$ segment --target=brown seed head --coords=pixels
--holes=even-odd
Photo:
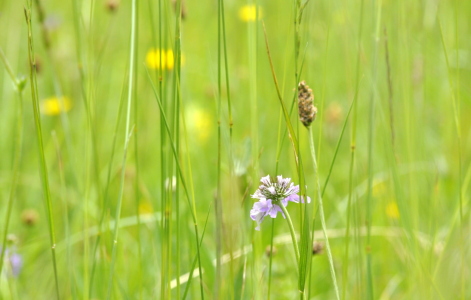
[[[22,222],[26,225],[30,226],[34,226],[38,221],[39,217],[39,215],[36,210],[32,209],[27,209],[23,211],[21,215]]]
[[[268,245],[265,250],[265,253],[267,257],[273,256],[276,255],[277,251],[277,248],[273,246],[273,250],[270,245]]]
[[[106,3],[106,7],[109,12],[114,13],[118,9],[120,2],[119,4],[119,0],[108,0]]]
[[[312,254],[314,255],[318,255],[323,253],[323,251],[324,247],[322,243],[318,241],[314,241],[313,243]]]
[[[314,120],[316,116],[317,112],[317,108],[313,105],[314,96],[312,91],[309,87],[305,82],[306,81],[301,81],[298,86],[298,99],[299,117],[304,126],[309,127]]]

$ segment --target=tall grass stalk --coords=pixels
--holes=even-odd
[[[250,112],[251,135],[252,141],[252,163],[253,171],[252,178],[256,179],[259,178],[259,116],[258,109],[257,86],[258,81],[257,77],[258,67],[257,43],[258,39],[258,21],[248,23],[248,48],[249,82],[249,92]],[[259,8],[258,1],[251,1],[248,2],[256,6],[256,20],[258,20]]]
[[[219,0],[218,44],[218,91],[219,97],[222,97],[221,75],[220,71],[222,67],[221,62],[221,51],[220,47],[222,42],[223,48],[223,53],[225,76],[225,81],[227,102],[229,139],[228,151],[229,167],[229,182],[235,182],[234,170],[233,149],[233,122],[232,109],[229,74],[228,54],[227,47],[226,28],[226,24],[224,4],[224,0]],[[235,201],[235,191],[234,184],[230,184],[230,199]],[[234,282],[234,268],[231,262],[229,277],[230,282]],[[231,255],[233,247],[232,239],[229,239],[229,247]],[[232,288],[230,291],[230,298],[234,297]],[[232,227],[227,229],[232,231]],[[221,109],[221,100],[219,106]],[[219,113],[219,120],[221,116]],[[218,224],[217,226],[222,225],[223,224]]]
[[[137,10],[137,0],[132,0],[131,21],[130,51],[129,58],[129,72],[128,91],[126,115],[126,121],[124,141],[124,150],[122,163],[119,195],[117,201],[117,206],[115,214],[115,226],[113,236],[112,255],[108,280],[107,299],[110,299],[112,291],[112,286],[114,273],[114,269],[116,261],[118,238],[119,228],[119,224],[121,213],[126,167],[127,154],[129,142],[132,134],[130,130],[131,124],[131,110],[133,90],[134,76],[135,48],[136,44],[135,40],[136,36]]]
[[[463,185],[463,169],[462,146],[461,121],[461,92],[460,69],[458,68],[456,74],[455,90],[456,95],[453,99],[453,114],[458,145],[458,181],[460,221],[460,241],[459,245],[460,249],[461,263],[460,273],[461,281],[461,299],[465,300],[466,284],[465,286],[466,281],[465,277],[466,271],[466,267],[470,266],[469,262],[466,262],[465,253],[465,244],[464,246],[465,237],[463,227],[464,220],[463,203],[464,194]],[[454,22],[455,46],[456,50],[455,62],[457,66],[459,65],[459,58],[460,56],[459,51],[460,47],[459,34],[460,28],[459,30],[458,6],[459,2],[455,0],[453,14],[454,12]],[[449,68],[448,64],[446,68]]]
[[[250,105],[250,110],[249,114],[250,122],[251,154],[252,163],[251,167],[251,183],[254,187],[260,175],[260,135],[258,85],[258,61],[259,57],[258,52],[258,48],[259,10],[260,8],[258,0],[250,0],[246,3],[255,9],[255,20],[247,23],[247,43],[248,65],[249,74],[248,79],[248,98]],[[251,281],[247,280],[248,283],[252,284],[257,281],[261,273],[261,264],[256,258],[262,251],[260,239],[252,239],[252,246],[254,250],[254,254],[248,262],[248,271]],[[260,298],[263,292],[254,285],[247,285],[252,288],[252,294],[254,298]]]
[[[309,220],[307,212],[307,203],[301,203],[301,216],[300,220],[301,228],[301,248],[295,245],[295,248],[299,250],[298,260],[297,258],[299,276],[298,277],[298,288],[300,299],[305,299],[305,283],[310,263],[308,256],[312,255],[310,249],[312,242],[310,238]],[[289,137],[291,141],[293,151],[296,164],[297,173],[303,176],[300,176],[300,188],[301,197],[305,199],[305,189],[302,160],[299,154],[299,144],[290,119],[288,111],[283,101],[276,76],[270,52],[270,49],[266,32],[265,25],[263,25],[266,49],[277,94],[283,114],[285,123],[289,133]],[[290,230],[293,230],[291,224],[290,225]],[[293,244],[297,243],[294,239]]]
[[[42,131],[40,115],[36,71],[36,65],[34,44],[32,24],[32,14],[31,10],[32,6],[31,0],[28,0],[27,6],[24,10],[26,21],[28,28],[28,51],[30,70],[30,81],[32,102],[36,132],[38,143],[38,150],[40,165],[40,178],[42,183],[43,195],[47,214],[49,234],[53,266],[55,289],[57,299],[60,299],[59,285],[56,254],[55,247],[56,249],[56,241],[54,228],[54,221],[52,209],[52,201],[50,193],[49,179],[44,150]]]
[[[323,78],[321,94],[320,106],[319,107],[321,112],[325,111],[324,106],[325,108],[325,96],[326,92],[325,91],[327,83],[327,77],[328,61],[326,58],[325,60],[322,73],[323,73]],[[330,33],[331,27],[329,23],[327,30],[325,48],[324,54],[327,56],[329,49]],[[319,158],[321,154],[323,135],[319,134],[317,145],[318,149],[317,152],[318,158]],[[319,132],[323,132],[324,121],[325,119],[323,114],[320,115],[321,122],[319,122]],[[324,185],[324,190],[326,186],[327,185]]]
[[[340,299],[339,289],[337,283],[334,265],[333,258],[327,233],[327,228],[325,220],[323,205],[322,194],[319,181],[318,169],[315,148],[314,144],[314,140],[312,132],[312,127],[310,126],[306,128],[308,128],[309,134],[309,142],[311,155],[313,163],[314,174],[315,178],[317,195],[319,207],[319,211],[321,224],[325,239],[326,251],[328,256],[332,280],[334,287],[336,298],[338,300]]]
[[[307,274],[310,272],[312,253],[312,244],[310,228],[309,212],[307,208],[307,203],[301,203],[300,215],[300,256],[298,262],[298,272],[299,270],[298,285],[299,295],[301,300],[305,298],[305,287]],[[304,61],[304,56],[302,62],[299,61],[301,40],[300,27],[302,20],[304,10],[309,2],[309,0],[307,0],[303,3],[299,0],[294,0],[293,5],[293,11],[294,31],[293,35],[294,41],[294,86],[297,86],[300,79]],[[300,193],[305,199],[306,189],[305,178],[299,142],[293,144],[297,149],[298,154],[296,157],[297,168],[299,180]],[[297,102],[296,92],[295,90],[292,100],[291,113]],[[300,136],[300,122],[296,122],[296,132],[297,136]]]
[[[4,230],[1,238],[2,242],[0,245],[0,274],[2,274],[4,259],[7,248],[7,239],[12,211],[18,185],[19,173],[21,165],[23,149],[23,95],[22,93],[26,83],[26,78],[17,78],[14,74],[5,56],[2,48],[0,46],[0,58],[9,74],[15,88],[17,95],[17,110],[16,121],[15,142],[13,150],[15,154],[13,158],[12,175],[10,187],[10,191],[4,219]]]
[[[292,222],[289,214],[285,206],[283,205],[278,205],[282,210],[286,219],[289,228],[292,241],[297,265],[299,269],[300,265],[300,254],[299,247],[297,241],[297,237],[295,232],[293,223]]]
[[[176,150],[175,160],[180,159],[180,126],[181,104],[181,26],[182,4],[181,0],[176,0],[175,7],[175,42],[174,47],[175,51],[174,60],[174,123],[175,144]],[[176,245],[175,253],[176,257],[175,262],[175,268],[176,274],[180,274],[181,254],[181,231],[180,227],[181,221],[180,197],[179,180],[176,181],[175,198],[175,207],[176,213],[175,226],[176,236],[175,247]],[[176,299],[180,299],[180,283],[179,276],[177,277]]]
[[[125,102],[125,92],[126,86],[125,82],[128,76],[125,76],[123,79],[122,88],[119,105],[116,121],[114,128],[114,132],[112,140],[110,149],[111,149],[110,157],[107,172],[106,178],[106,182],[104,192],[102,208],[100,216],[98,223],[99,232],[95,241],[93,249],[91,253],[92,257],[96,255],[103,233],[109,230],[109,226],[105,227],[104,224],[106,213],[109,206],[110,201],[111,197],[109,196],[111,181],[112,171],[113,167],[113,163],[116,153],[116,147],[118,135],[118,129],[121,122],[121,117]],[[94,276],[98,262],[95,258],[92,263],[90,278],[89,297],[92,298],[94,280]]]
[[[139,185],[140,187],[140,168],[139,155],[140,151],[139,142],[139,130],[134,131],[134,159],[135,169],[134,188],[135,206],[135,210],[137,221],[137,251],[138,255],[137,259],[137,263],[139,267],[137,279],[138,285],[139,299],[143,299],[143,265],[142,250],[141,225],[141,215],[140,211],[141,199]],[[139,101],[133,101],[134,107],[134,121],[138,129],[139,127]],[[135,34],[136,38],[134,40],[135,53],[139,53],[139,22],[136,22],[135,29],[136,33]],[[139,66],[138,59],[139,55],[135,54],[134,57],[134,74],[138,74]],[[138,100],[138,88],[133,88],[133,98]],[[136,16],[140,16],[139,4],[139,0],[136,3]],[[138,87],[138,76],[134,76],[133,86]]]
[[[441,42],[443,49],[448,75],[448,81],[451,92],[453,115],[454,123],[456,132],[458,159],[458,205],[461,241],[459,246],[460,248],[460,253],[461,265],[460,270],[461,284],[460,288],[461,294],[461,299],[464,299],[465,291],[465,267],[467,264],[465,261],[465,251],[463,243],[464,238],[463,229],[463,219],[464,215],[463,208],[463,198],[464,192],[463,188],[462,153],[461,122],[460,117],[461,113],[460,96],[460,73],[459,69],[457,69],[455,82],[453,82],[448,52],[446,45],[441,21],[439,18],[439,23]],[[459,51],[459,33],[457,14],[458,5],[456,3],[454,7],[455,21],[454,28],[455,40],[457,52]],[[459,52],[456,55],[456,65],[459,66]],[[455,222],[453,222],[450,231],[450,237],[454,226]],[[439,261],[438,266],[440,266],[442,256]]]
[[[349,174],[348,179],[349,184],[348,189],[347,217],[346,221],[345,248],[344,263],[342,280],[343,284],[342,293],[342,300],[346,300],[346,295],[349,277],[349,254],[350,234],[352,210],[352,206],[354,182],[354,169],[355,165],[356,143],[357,130],[358,102],[359,86],[360,80],[361,42],[363,34],[363,25],[364,1],[362,0],[360,7],[360,15],[358,25],[358,39],[356,61],[354,96],[352,106],[352,113],[353,113],[351,125],[350,152]]]
[[[168,248],[169,243],[164,232],[164,228],[166,228],[166,209],[167,195],[165,183],[165,179],[167,175],[168,169],[166,156],[167,140],[163,115],[166,109],[161,108],[160,129],[160,142],[162,147],[160,153],[160,176],[161,180],[160,185],[160,197],[161,219],[160,225],[161,231],[161,260],[160,265],[161,265],[160,288],[161,286],[160,298],[165,299],[167,272],[168,257],[169,253]],[[159,0],[158,3],[158,51],[164,51],[164,39],[163,35],[164,21],[163,0]],[[163,105],[165,105],[164,90],[166,82],[164,76],[163,59],[163,55],[159,55],[159,65],[162,67],[156,70],[159,86],[159,98]],[[155,40],[155,33],[152,35]],[[154,40],[154,42],[154,47],[156,44]],[[151,14],[151,20],[152,18],[152,12]]]
[[[375,107],[377,95],[377,66],[380,36],[380,30],[382,6],[382,1],[379,0],[378,3],[374,2],[374,8],[377,8],[375,19],[375,36],[373,44],[373,53],[372,79],[370,99],[369,103],[368,142],[368,152],[367,156],[368,164],[368,191],[366,199],[366,212],[367,234],[366,244],[367,276],[367,299],[374,299],[374,289],[372,265],[371,238],[372,214],[372,197],[373,174],[374,154],[373,150],[374,144],[375,120]]]
[[[323,186],[322,191],[319,199],[323,198],[331,176],[339,150],[348,122],[351,113],[353,108],[356,101],[355,97],[351,104],[343,125],[334,153],[327,177]],[[348,241],[349,229],[350,209],[351,198],[349,194],[349,202],[347,212],[347,230],[346,237]],[[331,273],[334,269],[332,256],[329,245],[328,250],[329,262],[331,270]],[[310,148],[315,150],[314,145],[311,145],[311,142],[313,142],[312,131],[309,126],[310,144]],[[321,223],[324,233],[327,230],[325,224],[325,219],[322,224],[322,217],[325,213],[321,212]],[[315,162],[315,171],[316,181],[319,183],[317,165],[317,160]],[[342,300],[345,296],[344,290],[346,287],[346,277],[344,273],[344,285],[342,291]],[[348,261],[348,245],[346,249],[345,261]],[[326,244],[328,244],[328,238],[329,237],[325,236]],[[320,212],[322,208],[321,203],[318,208]],[[336,282],[335,272],[334,274],[334,282]],[[316,158],[315,153],[310,155],[312,155]],[[349,170],[352,172],[353,167]],[[352,178],[352,174],[350,174],[350,178]],[[314,238],[312,236],[312,241]],[[338,290],[338,284],[337,287]]]
[[[38,22],[41,27],[41,31],[42,43],[46,53],[45,57],[46,59],[45,63],[50,69],[51,78],[55,95],[61,108],[60,111],[60,120],[64,133],[64,138],[67,154],[69,158],[69,164],[66,164],[71,171],[69,173],[73,175],[71,184],[76,186],[79,191],[83,191],[83,186],[79,185],[79,180],[76,172],[72,172],[77,168],[72,159],[78,156],[72,140],[72,131],[70,125],[69,117],[63,108],[65,107],[64,100],[64,95],[59,73],[58,72],[57,63],[54,56],[50,34],[47,28],[47,22],[46,13],[41,1],[42,0],[35,0],[35,4],[38,12]],[[98,179],[98,152],[95,146],[94,139],[94,130],[91,128],[90,133],[92,137],[93,157],[95,163],[94,166],[95,178]],[[80,75],[84,77],[83,70],[83,66],[79,67]],[[77,42],[77,49],[80,49],[80,43]],[[85,90],[83,84],[82,85],[83,91],[85,96]],[[73,3],[74,13],[75,15],[75,3]],[[81,50],[77,50],[78,55]],[[77,40],[80,37],[76,35]],[[92,127],[91,121],[89,126]],[[86,107],[88,107],[88,103],[86,103]],[[98,185],[97,189],[101,189]]]
[[[267,34],[264,23],[263,25],[265,42],[268,59],[269,59],[270,67],[277,94],[278,99],[281,106],[282,111],[285,123],[288,129],[289,136],[292,146],[294,153],[295,161],[298,162],[299,155],[298,154],[298,146],[297,148],[298,142],[291,122],[288,111],[282,97],[273,64],[271,56],[270,51]],[[299,164],[297,162],[296,167],[299,168]]]
[[[218,117],[217,126],[217,177],[216,181],[217,189],[215,199],[215,215],[216,227],[215,232],[216,254],[216,265],[214,291],[214,298],[218,299],[220,297],[221,273],[222,238],[222,232],[221,232],[223,220],[222,213],[221,184],[221,155],[222,157],[221,148],[221,139],[222,95],[222,74],[221,49],[222,43],[221,39],[223,39],[225,35],[222,31],[222,0],[218,0],[218,27],[217,50],[217,86],[218,90],[217,99],[217,119]]]
[[[187,199],[189,208],[191,212],[193,224],[194,225],[196,242],[197,256],[198,266],[199,270],[200,282],[201,299],[204,299],[203,278],[203,274],[201,265],[200,244],[198,229],[198,225],[196,211],[196,205],[194,197],[190,196],[183,172],[179,157],[177,156],[177,152],[176,147],[172,138],[171,132],[164,109],[161,99],[159,98],[157,90],[155,86],[147,69],[146,68],[148,79],[152,86],[153,91],[157,101],[163,122],[165,126],[164,128],[168,136],[170,145],[173,153],[176,164],[178,176],[179,176]]]

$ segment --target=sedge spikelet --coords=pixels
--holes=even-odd
[[[301,81],[298,86],[298,99],[299,117],[304,126],[309,127],[315,119],[317,112],[317,108],[313,105],[314,96],[312,91],[309,87],[305,82],[306,81]]]

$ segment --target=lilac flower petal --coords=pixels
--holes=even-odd
[[[277,206],[278,211],[279,211],[284,219],[286,219],[286,217],[284,213],[283,212],[280,207]]]
[[[294,194],[299,193],[299,185],[293,186],[293,184],[290,184],[292,185],[288,188],[287,193],[292,194]]]
[[[299,199],[300,199],[299,195],[295,194],[291,194],[293,195],[290,195],[283,200],[288,201],[289,201],[297,203],[299,203]]]
[[[288,178],[282,179],[284,178],[280,175],[281,176],[277,176],[278,185],[283,186],[283,187],[288,185],[290,183],[291,179],[292,178]]]
[[[269,214],[272,218],[276,218],[278,212],[279,212],[283,213],[282,212],[281,208],[277,205],[272,205],[274,206],[270,209]]]
[[[280,206],[282,205],[286,207],[290,201],[295,203],[304,202],[304,196],[301,197],[298,195],[299,191],[299,185],[294,185],[290,178],[285,178],[281,175],[276,177],[276,181],[272,181],[271,177],[268,175],[260,179],[261,184],[255,193],[251,197],[260,200],[254,204],[250,212],[250,217],[257,222],[256,230],[260,230],[260,225],[266,216],[269,216],[275,219],[279,211],[284,218],[286,218]],[[310,202],[310,198],[308,196],[306,201]]]
[[[271,200],[267,200],[263,198],[258,202],[254,203],[254,205],[251,211],[250,212],[250,216],[253,220],[257,222],[257,225],[256,230],[260,230],[260,225],[264,218],[269,214],[270,214],[273,207]]]
[[[264,177],[262,177],[260,181],[265,185],[267,186],[271,185],[271,183],[270,176],[268,175]]]

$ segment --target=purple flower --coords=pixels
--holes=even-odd
[[[273,182],[269,175],[260,179],[261,184],[256,192],[252,196],[252,197],[260,200],[255,203],[250,213],[250,217],[257,222],[256,230],[260,230],[260,224],[267,215],[275,219],[279,211],[285,219],[285,217],[280,207],[280,202],[285,208],[288,204],[288,200],[299,204],[300,198],[302,203],[303,201],[297,193],[299,193],[299,186],[292,183],[290,178],[283,178],[281,175],[277,176],[277,180]],[[311,198],[307,197],[309,203]]]
[[[19,274],[22,268],[23,264],[23,260],[21,255],[17,253],[14,249],[10,249],[8,248],[6,249],[5,250],[4,259],[4,263],[8,264],[7,265],[7,269],[10,269],[10,271],[12,273],[8,274],[14,276],[12,277],[17,277]],[[2,249],[0,246],[0,251],[1,253]]]
[[[16,277],[18,276],[22,268],[23,264],[23,260],[20,254],[16,253],[12,253],[9,257],[9,259],[11,266],[11,271],[13,276]]]

